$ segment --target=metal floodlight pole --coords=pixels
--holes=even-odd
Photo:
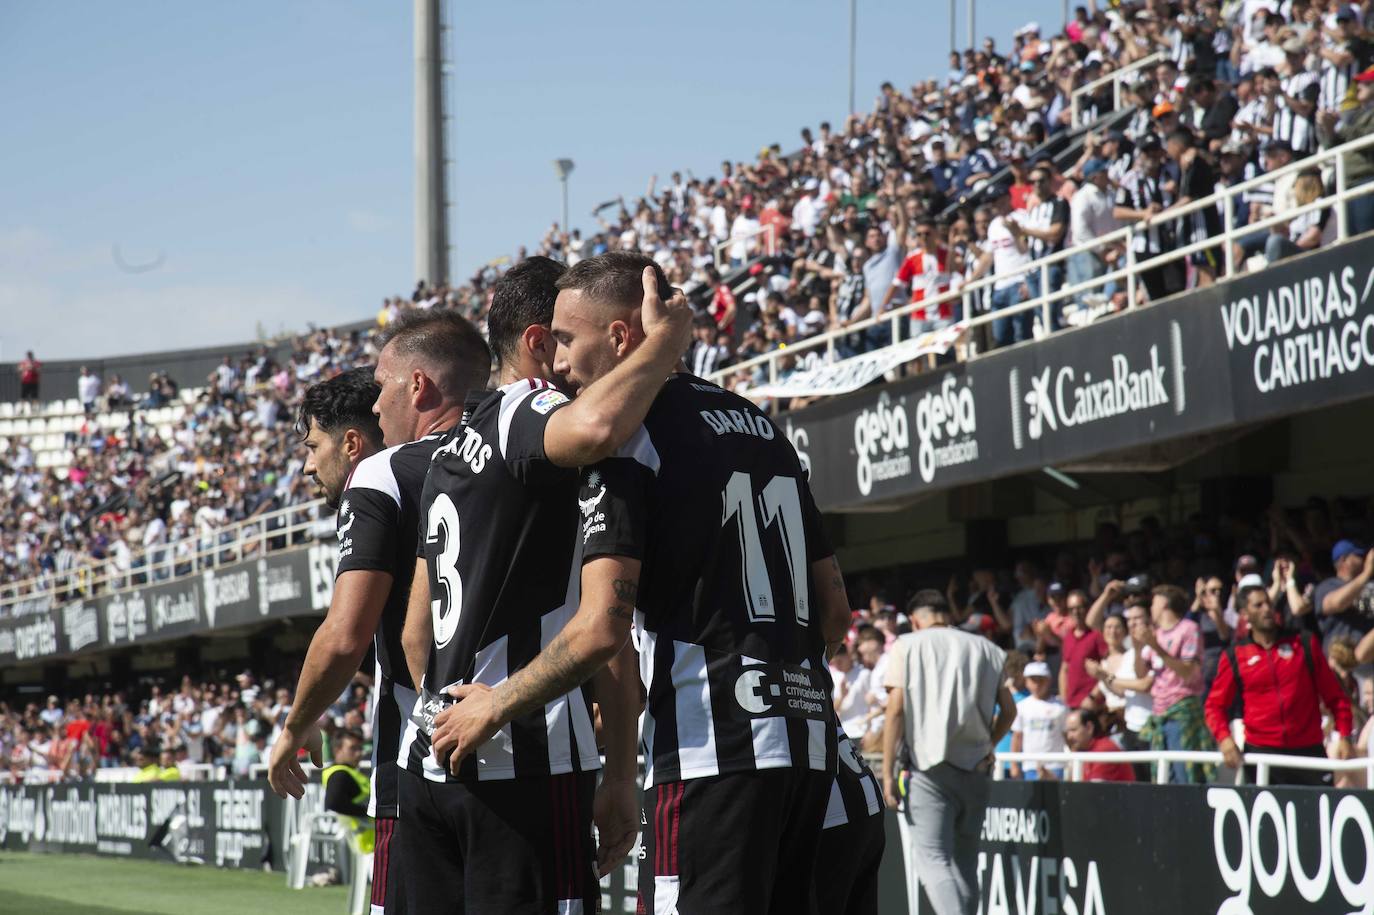
[[[435,286],[448,282],[448,243],[443,74],[441,0],[414,0],[414,147],[415,180],[414,248],[416,278]]]
[[[950,0],[949,7],[949,48],[952,53],[958,51],[957,43],[956,0]]]
[[[562,220],[561,225],[562,231],[566,233],[571,231],[568,223],[569,219],[568,192],[568,179],[576,164],[570,159],[563,158],[553,160],[553,166],[561,184],[562,198]]]
[[[977,48],[976,33],[976,0],[968,0],[968,17],[967,21],[968,33],[967,35],[968,47],[973,48]]]
[[[856,41],[857,19],[857,0],[850,0],[849,7],[849,60],[848,83],[848,113],[853,114],[856,110],[856,92],[855,88],[856,74]]]

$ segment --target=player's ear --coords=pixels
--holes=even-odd
[[[608,331],[613,350],[618,357],[623,357],[628,354],[636,337],[636,328],[638,324],[638,311],[630,319],[617,319],[612,321],[609,326]],[[639,338],[644,337],[641,329],[638,334]]]
[[[361,455],[364,445],[364,437],[358,429],[348,428],[344,433],[341,443],[342,451],[351,463],[356,461]]]
[[[554,355],[555,343],[551,334],[546,326],[541,324],[532,324],[526,328],[522,335],[521,342],[528,353],[539,362],[545,364],[551,364]]]

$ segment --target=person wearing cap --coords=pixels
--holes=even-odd
[[[1152,715],[1141,733],[1154,750],[1212,750],[1214,745],[1205,723],[1201,699],[1205,691],[1201,668],[1199,631],[1196,623],[1186,618],[1189,603],[1185,591],[1173,585],[1158,585],[1152,591],[1148,623],[1142,618],[1129,634],[1139,649],[1135,661],[1135,677],[1142,678],[1153,671]],[[1196,764],[1170,763],[1170,782],[1185,784],[1191,781],[1200,783],[1210,780],[1213,767]]]
[[[1354,77],[1356,100],[1355,107],[1342,111],[1321,111],[1318,120],[1318,131],[1324,145],[1332,146],[1358,139],[1374,132],[1374,67],[1370,67]],[[1352,188],[1374,181],[1374,145],[1344,155],[1346,186]],[[1374,229],[1374,195],[1365,194],[1347,201],[1348,234],[1355,235]]]
[[[1359,60],[1368,58],[1370,46],[1364,39],[1356,36],[1354,18],[1349,7],[1342,7],[1335,15],[1335,28],[1325,31],[1330,39],[1315,46],[1314,51],[1320,61],[1320,93],[1318,99],[1318,109],[1340,111],[1347,102],[1353,77],[1357,71]]]
[[[1174,204],[1175,197],[1162,179],[1164,150],[1159,138],[1152,134],[1148,134],[1138,142],[1136,165],[1125,177],[1117,191],[1113,213],[1114,218],[1138,225],[1132,241],[1137,263],[1173,250],[1176,240],[1173,221],[1158,218],[1159,214]],[[1140,276],[1152,302],[1184,289],[1185,276],[1182,261],[1174,260],[1142,271]]]
[[[1335,638],[1344,637],[1358,643],[1366,633],[1374,629],[1374,588],[1370,585],[1374,577],[1374,550],[1368,550],[1347,538],[1333,544],[1331,558],[1335,574],[1321,582],[1314,592],[1313,601],[1322,635],[1324,649],[1328,649]],[[1363,678],[1368,678],[1368,669],[1356,673]]]
[[[1008,655],[988,639],[954,628],[949,604],[937,590],[917,591],[907,606],[916,631],[898,637],[891,650],[882,685],[888,688],[881,773],[885,803],[898,813],[906,868],[918,877],[907,885],[923,889],[937,915],[970,915],[978,905],[979,839],[989,795],[993,748],[1013,726],[1017,706],[1002,676]],[[899,737],[905,746],[904,759],[898,759]],[[909,894],[909,907],[915,912],[918,901]]]
[[[1042,661],[1033,661],[1027,664],[1023,674],[1030,694],[1016,705],[1016,718],[1012,726],[1012,752],[1036,753],[1061,752],[1065,750],[1064,727],[1068,709],[1060,699],[1052,695],[1053,687],[1052,673],[1048,664]],[[1031,781],[1042,779],[1061,779],[1063,774],[1063,764],[1018,763],[1012,762],[1011,778]]]
[[[1239,700],[1245,731],[1245,755],[1253,763],[1255,754],[1273,754],[1325,758],[1321,705],[1325,705],[1332,717],[1336,739],[1331,756],[1341,760],[1351,758],[1352,715],[1350,702],[1313,636],[1284,630],[1263,583],[1250,583],[1241,588],[1238,600],[1249,625],[1250,637],[1226,651],[1206,701],[1205,712],[1207,725],[1218,745],[1228,766],[1239,770],[1243,757],[1230,731],[1230,710]],[[1330,772],[1276,768],[1271,771],[1270,784],[1331,786]],[[1253,771],[1247,766],[1247,783],[1253,779]]]
[[[1088,244],[1115,231],[1119,224],[1114,214],[1112,199],[1108,192],[1108,161],[1095,157],[1082,166],[1083,183],[1075,192],[1070,201],[1069,246],[1075,248]],[[1077,252],[1067,257],[1067,283],[1076,286],[1090,281],[1106,273],[1106,251],[1098,249]]]

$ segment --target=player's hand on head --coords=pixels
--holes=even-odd
[[[641,321],[646,337],[675,343],[675,350],[685,351],[691,339],[693,313],[686,297],[680,289],[674,289],[674,293],[668,301],[664,302],[658,292],[657,273],[652,267],[645,267],[642,276],[644,293],[641,305]]]
[[[431,744],[435,758],[456,776],[464,758],[493,736],[498,729],[491,721],[491,687],[478,683],[445,688],[444,693],[459,700],[436,715]]]

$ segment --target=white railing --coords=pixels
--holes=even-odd
[[[775,255],[777,242],[775,226],[771,223],[760,225],[759,229],[737,236],[733,235],[715,245],[713,251],[713,259],[718,272],[724,273],[728,269],[730,262],[729,257],[724,255],[725,250],[742,243],[747,249],[759,235],[764,236],[764,249],[763,253],[770,257]]]
[[[1077,127],[1080,123],[1080,100],[1091,94],[1104,85],[1111,84],[1113,99],[1113,111],[1121,111],[1121,95],[1123,84],[1134,83],[1140,71],[1169,59],[1165,52],[1159,51],[1076,88],[1071,95],[1070,100],[1072,124]]]
[[[313,500],[260,514],[206,533],[133,550],[129,568],[118,568],[113,560],[82,565],[68,571],[0,584],[0,618],[8,616],[15,604],[48,598],[60,602],[170,582],[195,575],[205,570],[275,551],[271,541],[283,540],[282,549],[295,545],[298,535],[307,540],[313,538],[321,521],[316,515],[324,500]]]
[[[835,361],[838,341],[885,322],[891,325],[892,346],[902,339],[902,322],[915,312],[947,302],[962,301],[964,324],[970,329],[1039,310],[1042,328],[1051,329],[1055,302],[1101,291],[1108,283],[1124,284],[1128,307],[1135,307],[1143,273],[1201,251],[1221,247],[1222,280],[1240,273],[1234,257],[1235,241],[1286,223],[1302,213],[1332,207],[1338,243],[1350,237],[1345,204],[1352,199],[1374,193],[1374,181],[1348,188],[1345,171],[1347,154],[1374,147],[1373,133],[1237,184],[1205,198],[1172,207],[1144,221],[1125,226],[1083,244],[1056,252],[1031,262],[1020,270],[1023,277],[1038,273],[1040,294],[1011,307],[974,315],[973,303],[981,301],[1003,277],[984,276],[946,293],[911,303],[769,352],[712,373],[711,380],[726,387],[731,377],[744,370],[767,368],[767,383],[777,382],[781,362],[824,347],[828,363]],[[1284,176],[1316,167],[1333,173],[1336,191],[1308,204],[1241,226],[1235,225],[1233,203],[1247,193]],[[1156,225],[1177,220],[1210,207],[1221,207],[1223,232],[1147,258],[1134,252],[1135,240]],[[1107,248],[1123,248],[1118,266],[1086,281],[1049,290],[1050,269],[1081,253],[1099,256]],[[966,358],[977,357],[976,347],[969,346]]]
[[[1147,763],[1155,767],[1155,783],[1168,784],[1171,763],[1225,765],[1220,751],[1152,751],[1091,752],[1004,752],[996,754],[997,764],[993,768],[993,780],[1006,779],[1006,763],[1023,764],[1029,762],[1067,767],[1069,781],[1081,781],[1084,763]],[[1345,760],[1261,753],[1243,754],[1245,764],[1255,766],[1255,786],[1268,786],[1272,768],[1283,768],[1325,772],[1361,772],[1365,774],[1366,785],[1374,785],[1374,757]],[[1235,772],[1235,784],[1244,784],[1245,772],[1243,768]]]

